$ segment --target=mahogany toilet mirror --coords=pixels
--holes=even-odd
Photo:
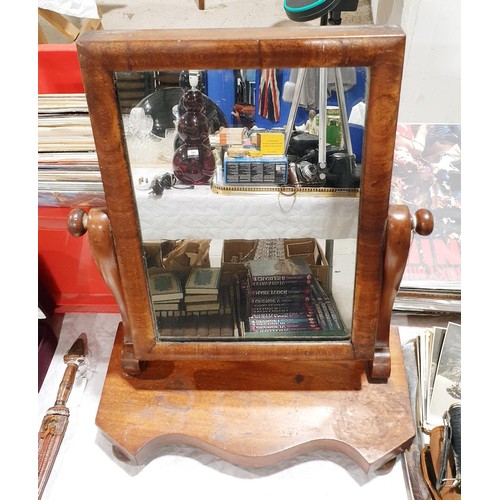
[[[337,27],[330,29],[302,26],[295,28],[114,31],[99,31],[83,34],[76,42],[106,199],[106,207],[72,211],[67,225],[74,236],[88,235],[95,260],[118,303],[121,318],[96,421],[99,428],[113,444],[117,456],[134,464],[142,464],[172,442],[197,446],[240,466],[265,466],[316,448],[328,448],[347,454],[366,472],[380,469],[410,444],[415,432],[397,329],[390,326],[392,306],[402,277],[413,232],[429,234],[433,227],[432,215],[424,210],[411,214],[406,206],[388,206],[405,44],[405,35],[398,27]],[[153,71],[182,71],[192,67],[214,72],[231,68],[330,68],[365,67],[367,78],[361,185],[354,199],[356,210],[351,219],[357,234],[346,339],[292,338],[285,340],[232,338],[160,338],[151,301],[144,257],[143,237],[129,152],[126,144],[122,113],[115,80],[118,74]],[[340,216],[332,209],[332,218]],[[145,408],[150,416],[144,420]]]

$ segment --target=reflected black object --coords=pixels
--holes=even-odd
[[[326,180],[326,169],[319,166],[319,165],[311,163],[307,161],[301,161],[295,165],[295,171],[297,179],[300,185],[305,186],[325,186]]]
[[[177,105],[184,92],[180,87],[168,87],[154,92],[143,98],[136,106],[144,109],[146,114],[153,118],[153,124],[152,133],[159,137],[164,138],[166,129],[174,129],[174,123],[175,117],[172,111],[173,107]]]
[[[298,132],[296,131],[291,134],[289,145],[287,152],[288,156],[295,156],[299,158],[303,157],[308,151],[317,149],[319,144],[319,137],[316,135],[310,134],[306,132]]]
[[[179,189],[193,189],[195,185],[181,186],[176,186],[177,179],[172,173],[167,173],[160,177],[155,177],[151,183],[151,190],[149,194],[150,197],[161,198],[164,191],[172,188]]]
[[[301,156],[292,155],[288,155],[289,161],[291,165],[293,164],[298,183],[303,186],[321,186],[339,188],[360,188],[360,183],[361,167],[357,165],[355,155],[350,155],[343,150],[333,146],[327,145],[326,150],[326,165],[322,172],[320,168],[318,159],[317,138],[315,147],[304,151]],[[299,152],[302,146],[309,144],[314,144],[314,140],[307,137],[311,134],[305,134],[306,137],[302,137],[303,133],[297,136],[298,140],[294,143],[295,151]],[[294,151],[290,147],[288,151]]]
[[[354,155],[350,155],[345,152],[336,152],[329,156],[327,154],[327,166],[326,181],[325,185],[329,187],[344,188],[359,188],[360,184],[360,171],[356,164],[356,160]]]

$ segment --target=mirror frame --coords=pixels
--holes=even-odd
[[[299,26],[290,28],[141,30],[135,31],[94,31],[83,34],[76,42],[101,174],[133,346],[134,354],[138,360],[270,360],[274,359],[347,360],[353,359],[372,360],[376,346],[385,245],[385,230],[388,213],[393,160],[404,56],[405,36],[401,28],[388,26],[310,27]],[[181,70],[188,68],[218,69],[243,68],[343,67],[364,66],[368,72],[368,86],[355,274],[352,333],[349,341],[241,341],[157,342],[154,321],[142,255],[142,241],[119,104],[114,82],[114,73],[122,71]]]

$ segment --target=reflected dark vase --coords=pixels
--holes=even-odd
[[[181,104],[188,111],[179,119],[178,128],[178,135],[185,142],[176,149],[173,158],[173,167],[176,178],[181,182],[187,184],[208,184],[215,170],[215,160],[210,146],[209,137],[209,126],[207,118],[203,113],[204,107],[203,95],[198,89],[190,89],[181,97]]]

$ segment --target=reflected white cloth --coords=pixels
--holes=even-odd
[[[160,199],[150,199],[148,190],[136,190],[137,205],[143,241],[149,241],[163,239],[261,239],[314,237],[320,239],[343,239],[356,237],[359,205],[359,198],[343,197],[303,196],[287,196],[276,193],[256,193],[249,195],[224,195],[213,193],[209,185],[201,185],[191,189],[166,189]],[[133,170],[134,183],[137,187],[139,178],[148,178],[149,182],[156,176],[165,173],[166,169],[155,169],[139,168]]]
[[[366,111],[366,106],[365,102],[361,101],[353,107],[350,115],[348,120],[349,124],[356,125],[364,127],[365,123]]]
[[[80,18],[91,19],[98,19],[100,18],[98,13],[96,1],[94,0],[38,0],[38,7],[64,15],[68,15]]]

